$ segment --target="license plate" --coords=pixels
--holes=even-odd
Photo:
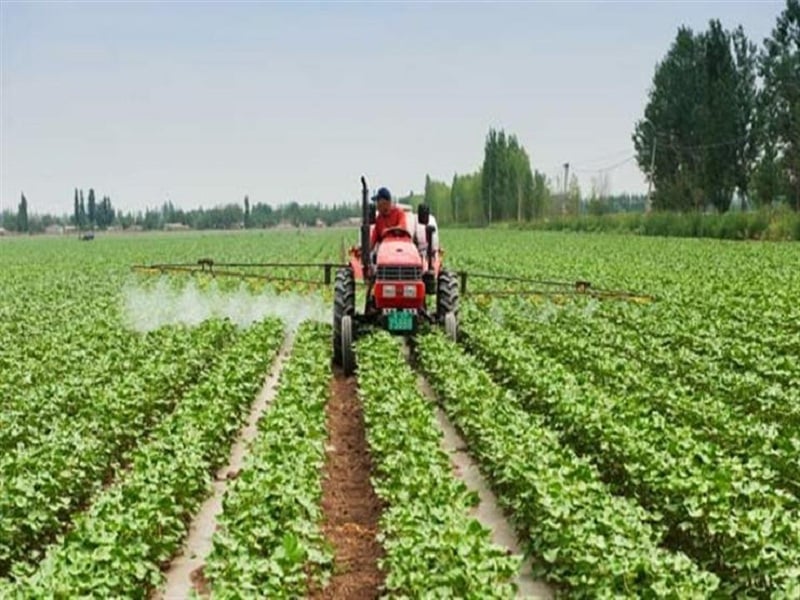
[[[413,313],[404,311],[395,311],[388,314],[388,329],[391,331],[413,331],[414,323]]]

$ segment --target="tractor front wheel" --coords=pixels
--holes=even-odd
[[[355,281],[352,269],[348,268],[342,268],[337,271],[335,281],[333,315],[333,360],[336,365],[343,366],[342,339],[342,322],[345,317],[350,317],[350,342],[352,346],[352,318],[355,313]]]

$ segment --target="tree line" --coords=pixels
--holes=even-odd
[[[720,213],[728,210],[736,192],[752,205],[761,206],[784,202],[800,210],[800,0],[787,0],[786,7],[778,17],[775,27],[760,49],[747,38],[741,26],[731,31],[725,30],[717,19],[710,21],[708,29],[697,33],[686,27],[680,28],[667,54],[657,66],[643,118],[636,123],[633,135],[637,162],[654,186],[653,205],[656,209],[685,211],[714,209]]]
[[[76,226],[79,230],[100,228],[103,229],[109,227],[115,222],[116,216],[116,212],[112,206],[110,197],[104,196],[99,203],[97,203],[94,189],[90,188],[88,192],[88,201],[84,203],[84,191],[76,188],[74,194],[74,204],[73,213],[70,219],[70,224]]]
[[[360,216],[360,208],[358,202],[331,205],[315,204],[300,204],[295,201],[275,207],[264,203],[250,204],[249,196],[245,196],[242,204],[232,203],[206,209],[201,208],[188,210],[177,208],[170,202],[165,203],[160,209],[149,209],[143,213],[138,213],[136,218],[129,223],[122,221],[123,226],[138,225],[146,229],[160,229],[172,223],[179,223],[195,229],[258,229],[283,225],[298,227],[329,226],[352,217]]]
[[[126,229],[159,230],[179,225],[195,229],[230,229],[275,227],[282,225],[297,227],[322,225],[329,226],[361,214],[359,202],[330,205],[315,204],[304,205],[294,202],[274,207],[268,204],[256,203],[251,206],[247,195],[242,204],[231,203],[206,209],[200,208],[186,210],[175,207],[171,200],[158,207],[126,212],[114,209],[110,196],[104,196],[98,203],[93,188],[85,195],[83,190],[75,189],[73,211],[69,216],[56,216],[49,214],[34,214],[28,217],[28,202],[23,192],[17,211],[5,210],[0,214],[0,226],[7,230],[23,233],[42,233],[51,225],[74,227],[78,231],[115,228]]]
[[[541,172],[532,168],[529,155],[516,136],[501,130],[490,129],[485,139],[483,163],[476,172],[463,175],[455,173],[450,184],[426,176],[424,192],[420,195],[410,194],[401,198],[401,202],[415,205],[422,202],[428,204],[439,223],[483,226],[502,221],[528,222],[546,218],[579,216],[585,214],[603,214],[609,212],[644,212],[646,203],[643,195],[618,194],[610,195],[606,186],[594,181],[589,197],[583,197],[577,177],[573,173],[565,187],[562,179],[552,182]]]

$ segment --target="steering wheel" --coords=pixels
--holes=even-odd
[[[387,236],[396,237],[405,237],[409,239],[413,239],[412,235],[406,228],[400,227],[390,227],[383,231],[378,240],[381,243]]]

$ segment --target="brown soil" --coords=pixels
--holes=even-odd
[[[205,598],[210,596],[210,586],[204,575],[204,569],[202,565],[190,573],[190,578],[193,588],[200,596]]]
[[[356,380],[337,374],[332,381],[330,401],[327,407],[327,425],[329,434],[326,465],[324,470],[322,507],[324,514],[323,532],[335,552],[333,575],[325,589],[312,592],[310,597],[314,599],[371,599],[379,597],[385,576],[378,568],[377,562],[383,555],[383,550],[376,538],[377,528],[382,506],[370,483],[371,461],[366,441],[362,408],[356,393]]]

